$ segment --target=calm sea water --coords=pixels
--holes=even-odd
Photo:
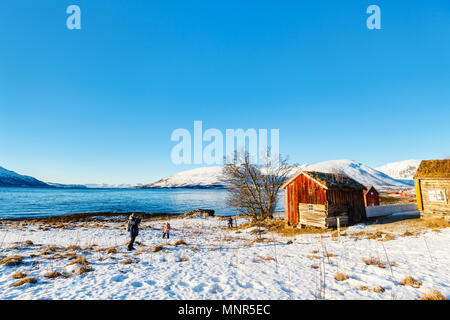
[[[225,204],[226,190],[184,189],[52,189],[30,188],[0,188],[0,218],[29,217],[39,217],[63,215],[77,213],[102,212],[133,212],[160,213],[181,213],[201,208],[215,210],[216,215],[229,215],[237,213]]]

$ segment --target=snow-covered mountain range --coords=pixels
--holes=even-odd
[[[343,173],[362,184],[368,186],[374,186],[382,189],[385,188],[401,188],[399,189],[410,187],[407,183],[393,178],[390,176],[384,173],[360,163],[352,160],[330,160],[332,161],[327,161],[309,165],[304,165],[300,166],[301,169],[307,171],[316,171],[334,173]]]
[[[179,187],[188,188],[219,188],[223,187],[222,176],[222,166],[212,166],[210,167],[203,167],[181,172],[168,177],[162,179],[150,184],[145,185],[141,188],[181,188]]]
[[[385,165],[375,168],[377,170],[386,174],[395,179],[406,180],[413,180],[414,175],[418,168],[422,160],[417,160],[411,159],[413,160],[408,160],[396,162],[389,163]]]
[[[372,185],[381,189],[393,188],[398,189],[405,189],[411,187],[413,183],[412,179],[420,163],[420,160],[409,160],[391,163],[378,167],[374,169],[356,161],[350,160],[331,160],[313,164],[305,164],[291,170],[292,175],[298,170],[344,173],[364,185]],[[224,188],[222,166],[210,166],[184,171],[143,186],[136,186],[136,188]],[[94,184],[84,185],[68,185],[53,183],[46,183],[29,176],[21,175],[0,166],[0,186],[17,187],[44,187],[67,188],[127,188],[132,186],[127,184],[117,185]]]
[[[49,187],[49,185],[43,182],[32,177],[18,174],[16,172],[8,170],[0,166],[0,186],[5,187]]]
[[[372,185],[378,188],[383,189],[393,188],[398,189],[406,189],[410,187],[409,182],[396,179],[378,170],[369,167],[356,161],[350,160],[332,160],[313,164],[305,164],[298,167],[297,170],[292,170],[292,175],[298,170],[329,172],[334,173],[344,173],[362,184],[367,186]],[[219,188],[225,186],[223,185],[222,167],[218,166],[212,167],[203,167],[178,173],[149,184],[142,187],[144,188]]]

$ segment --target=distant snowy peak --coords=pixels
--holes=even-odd
[[[83,185],[84,187],[89,188],[96,189],[94,188],[101,189],[122,189],[131,188],[134,186],[131,184],[115,184],[97,183],[90,183],[92,184],[87,184]],[[140,186],[139,184],[138,186]]]
[[[32,177],[19,174],[13,171],[8,170],[0,166],[0,186],[5,187],[49,187],[49,185]]]
[[[382,172],[395,179],[413,180],[414,175],[418,168],[422,160],[417,160],[411,159],[413,160],[408,160],[396,162],[389,163],[385,165],[375,168],[379,171]]]
[[[300,169],[307,171],[316,171],[332,173],[341,173],[345,174],[351,178],[366,186],[373,186],[381,188],[407,188],[409,185],[401,181],[394,179],[383,173],[358,162],[346,159],[344,160],[334,160],[322,162],[314,164],[300,166]]]
[[[367,186],[372,185],[379,188],[397,188],[402,189],[410,187],[407,183],[394,179],[379,171],[352,160],[333,160],[312,164],[305,164],[295,168],[290,171],[290,175],[295,174],[298,170],[327,172],[334,173],[343,173],[347,175],[362,184]],[[214,167],[203,167],[178,173],[147,185],[142,188],[217,188],[224,187],[222,167],[216,166]]]
[[[143,186],[143,188],[218,188],[223,187],[223,182],[222,167],[218,166],[212,167],[203,167],[181,172],[168,177],[162,179],[150,184]]]

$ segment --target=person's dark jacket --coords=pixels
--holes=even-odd
[[[133,218],[129,220],[128,224],[128,228],[131,237],[135,237],[138,235],[139,231],[139,224],[141,221],[141,219],[139,218]]]

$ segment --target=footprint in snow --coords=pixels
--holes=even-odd
[[[129,277],[122,275],[118,275],[113,277],[112,276],[111,280],[117,282],[121,282]]]
[[[209,292],[212,293],[218,293],[223,292],[223,290],[218,284],[214,284],[210,287]]]
[[[142,287],[142,283],[140,282],[132,282],[131,285],[136,288],[141,287]]]
[[[198,285],[194,287],[193,286],[193,291],[198,292],[204,291],[203,290],[205,286],[206,285],[202,283]]]

